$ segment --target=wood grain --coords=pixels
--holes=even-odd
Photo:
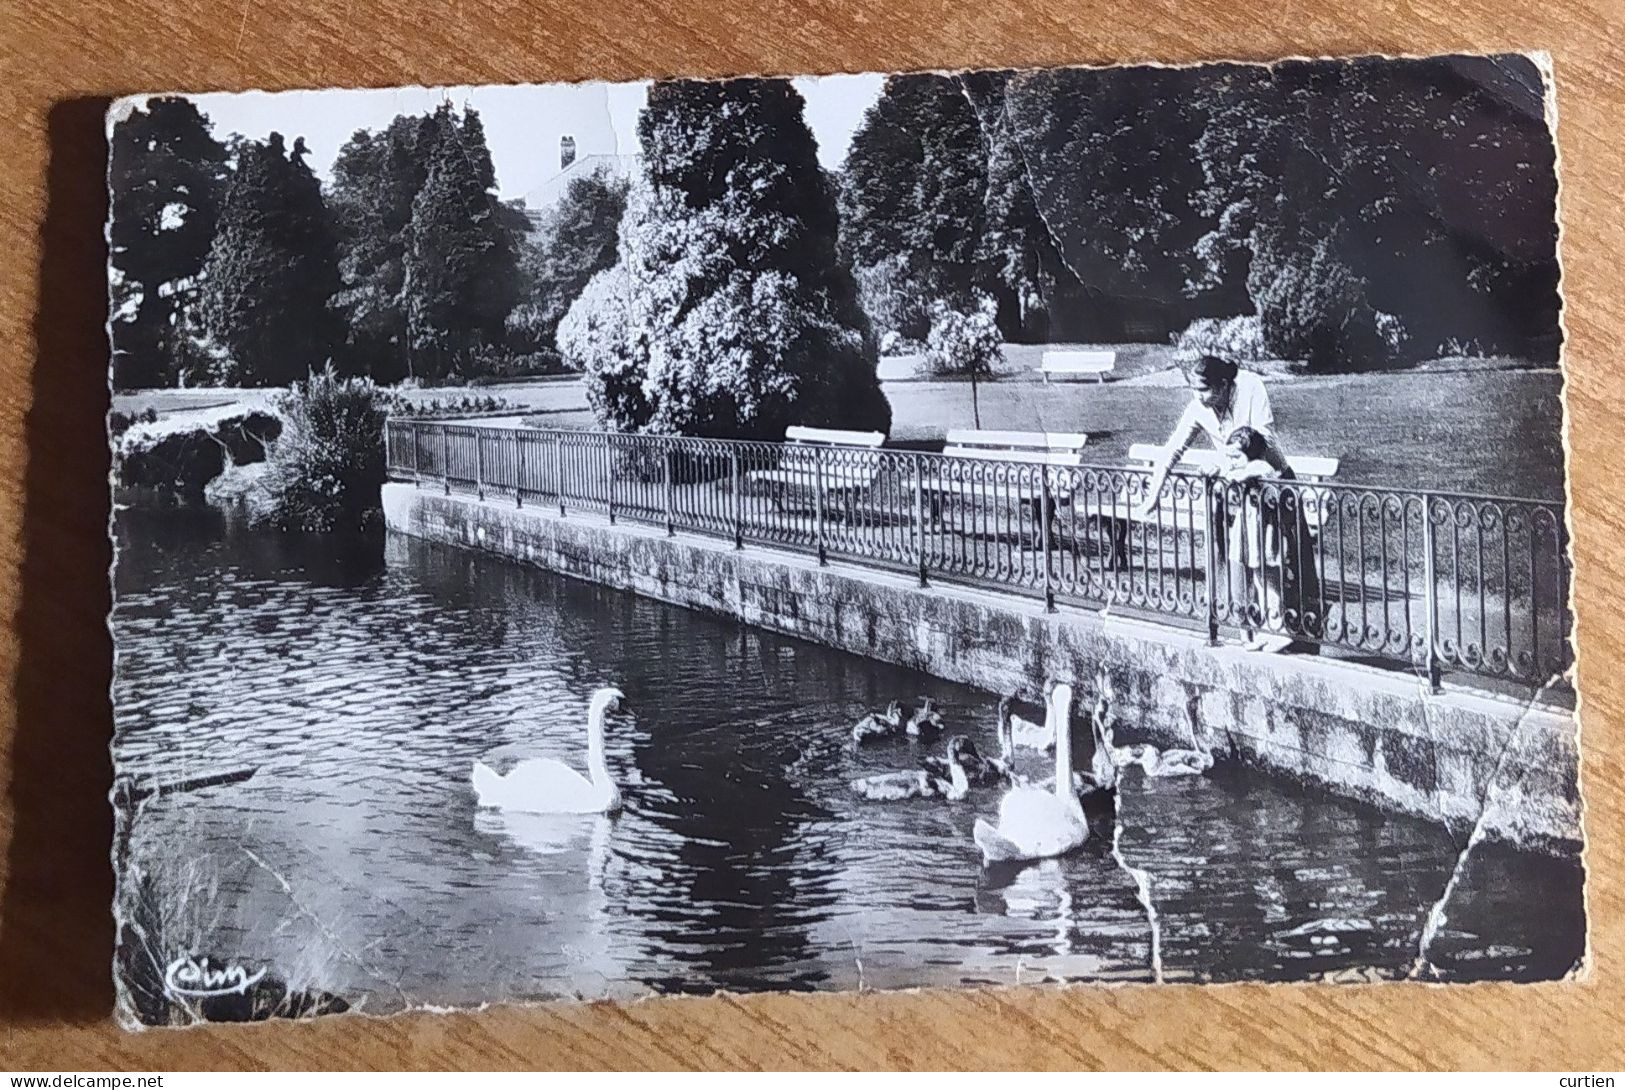
[[[1625,464],[1617,423],[1625,409],[1622,374],[1625,158],[1618,136],[1625,111],[1625,9],[1620,4],[1453,0],[1192,0],[1088,5],[1058,0],[788,2],[784,0],[555,0],[528,4],[455,0],[419,7],[391,0],[265,1],[230,8],[191,0],[27,4],[6,0],[0,6],[0,318],[0,745],[8,786],[0,826],[6,861],[0,903],[0,1068],[401,1067],[1464,1067],[1621,1068],[1622,1060],[1620,717],[1625,671],[1619,672],[1625,527],[1615,485]],[[1553,986],[1121,987],[660,1000],[499,1010],[476,1015],[369,1018],[125,1035],[109,1022],[108,699],[105,389],[102,108],[108,96],[137,91],[447,84],[1108,62],[1507,49],[1549,49],[1559,85],[1569,405],[1594,967],[1586,981]]]

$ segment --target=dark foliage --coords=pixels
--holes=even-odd
[[[196,303],[199,273],[209,252],[228,176],[226,148],[212,137],[208,119],[186,98],[150,98],[113,127],[110,137],[110,262],[117,272],[112,285],[113,382],[118,390],[175,384],[178,346],[185,334],[186,317]]]
[[[572,180],[559,202],[545,214],[538,232],[523,245],[520,262],[527,295],[508,317],[509,348],[529,352],[554,348],[557,325],[594,274],[614,266],[617,256],[618,230],[626,205],[628,183],[604,168]]]
[[[887,429],[891,413],[877,380],[875,347],[850,273],[837,257],[837,215],[833,190],[817,163],[816,147],[803,115],[804,101],[787,81],[746,79],[721,82],[666,81],[655,84],[638,126],[645,177],[634,186],[622,235],[622,265],[597,275],[559,333],[562,347],[588,370],[589,394],[602,421],[620,429],[709,436],[778,439],[790,424]]]
[[[383,429],[387,413],[387,396],[365,378],[342,378],[329,368],[293,385],[277,402],[284,428],[272,449],[266,481],[272,500],[268,516],[270,523],[284,530],[323,531],[362,529],[372,522],[378,514],[381,488],[386,478]]]
[[[432,378],[455,372],[466,377],[476,373],[481,350],[503,344],[506,320],[518,297],[517,241],[515,230],[522,217],[496,199],[494,170],[478,113],[468,108],[460,121],[446,104],[434,114],[434,149],[423,184],[413,200],[411,221],[406,234],[401,297],[404,303],[410,374]]]
[[[345,373],[368,374],[380,381],[396,381],[408,374],[407,327],[402,291],[405,277],[405,238],[412,219],[413,204],[426,179],[440,128],[431,114],[413,117],[398,116],[381,132],[357,131],[341,149],[334,164],[330,198],[341,236],[340,267],[343,285],[334,300],[346,318],[347,339],[340,366]]]
[[[217,350],[210,377],[220,385],[282,386],[327,363],[340,334],[337,318],[327,304],[339,286],[336,233],[317,181],[303,159],[307,153],[301,137],[288,153],[281,135],[273,132],[266,142],[241,143],[210,254],[203,273],[202,312],[204,329]]]

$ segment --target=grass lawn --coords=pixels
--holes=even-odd
[[[1437,366],[1413,371],[1331,376],[1278,376],[1268,385],[1281,439],[1289,453],[1330,455],[1344,459],[1338,480],[1406,488],[1489,493],[1557,500],[1563,499],[1561,376],[1556,370],[1452,369]],[[1087,463],[1122,465],[1132,443],[1164,441],[1190,395],[1155,365],[1167,359],[1161,346],[1121,346],[1143,351],[1104,386],[1091,380],[1044,384],[1027,370],[979,384],[980,426],[991,429],[1081,431],[1090,435]],[[939,440],[948,428],[975,426],[969,382],[899,378],[884,384],[895,415],[890,437],[902,442]]]
[[[1331,455],[1344,459],[1338,480],[1417,489],[1480,492],[1556,500],[1563,499],[1564,463],[1561,436],[1561,375],[1555,370],[1520,369],[1507,360],[1440,360],[1403,373],[1294,377],[1279,365],[1265,365],[1281,438],[1289,453]],[[982,428],[1081,431],[1091,435],[1086,461],[1099,465],[1122,465],[1132,443],[1164,441],[1188,396],[1171,367],[1170,348],[1160,345],[1117,345],[1118,365],[1108,382],[1074,381],[1044,384],[1035,370],[1045,346],[1009,345],[998,378],[978,384]],[[970,383],[919,376],[920,357],[890,357],[881,361],[882,382],[893,409],[892,440],[908,443],[939,442],[948,428],[974,426]],[[563,377],[469,389],[446,388],[402,391],[410,399],[427,401],[465,392],[499,397],[518,406],[510,424],[524,417],[536,427],[582,428],[594,425],[580,378]],[[137,412],[150,406],[165,414],[238,400],[260,402],[268,392],[206,389],[148,391],[114,396],[114,409]]]

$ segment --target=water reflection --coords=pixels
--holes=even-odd
[[[1103,846],[1034,867],[983,871],[970,834],[975,817],[996,807],[996,794],[882,805],[852,798],[849,778],[914,762],[920,750],[905,741],[848,754],[845,732],[865,709],[930,693],[952,726],[994,751],[991,694],[485,557],[402,538],[344,543],[246,532],[207,512],[127,510],[119,514],[117,744],[120,761],[139,772],[257,764],[260,773],[239,788],[149,807],[136,834],[143,853],[213,860],[218,950],[278,966],[296,986],[318,986],[384,1012],[408,1002],[462,1004],[502,998],[630,996],[653,990],[886,987],[1045,979],[1148,980],[1152,936],[1133,883]],[[1205,778],[1125,782],[1123,854],[1152,875],[1168,976],[1180,979],[1300,979],[1373,965],[1394,976],[1408,969],[1427,910],[1454,864],[1456,847],[1442,831],[1261,778],[1228,773]],[[1574,861],[1486,850],[1469,875],[1438,948],[1448,976],[1554,976],[1580,954],[1579,867]],[[588,693],[613,681],[628,695],[606,736],[607,761],[626,802],[615,817],[499,814],[476,809],[467,778],[475,758],[503,768],[531,756],[580,761]]]

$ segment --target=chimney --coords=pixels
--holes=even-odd
[[[569,168],[576,158],[576,142],[574,136],[566,134],[560,139],[560,172]]]

